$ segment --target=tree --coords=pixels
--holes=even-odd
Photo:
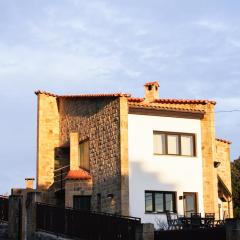
[[[231,163],[231,169],[232,183],[232,187],[233,201],[234,215],[235,217],[239,217],[240,215],[240,157],[232,162]]]

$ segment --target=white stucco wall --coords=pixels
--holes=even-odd
[[[183,200],[179,200],[179,196],[183,196],[183,192],[198,192],[198,211],[203,213],[203,193],[202,166],[201,143],[201,124],[199,119],[190,119],[165,117],[130,114],[128,115],[129,151],[129,207],[131,216],[140,217],[144,223],[150,222],[156,224],[155,218],[162,218],[163,222],[166,219],[165,214],[153,214],[145,213],[145,190],[162,191],[177,191],[177,208],[178,214],[183,215]],[[155,155],[153,153],[153,130],[161,131],[178,132],[192,133],[196,134],[196,157],[171,156]]]

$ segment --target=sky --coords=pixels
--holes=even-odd
[[[36,98],[34,91],[38,89],[60,94],[67,93],[96,93],[125,92],[137,97],[143,97],[143,86],[145,82],[158,80],[160,87],[160,97],[166,98],[209,99],[217,101],[216,110],[216,137],[227,139],[233,142],[231,146],[231,160],[236,159],[240,154],[240,111],[221,112],[240,109],[240,0],[147,0],[110,0],[20,0],[0,0],[0,109],[1,113],[0,128],[1,135],[0,142],[1,155],[0,194],[10,193],[10,188],[17,187],[24,187],[24,177],[36,177]]]

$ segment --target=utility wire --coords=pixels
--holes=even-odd
[[[240,112],[240,109],[236,109],[232,110],[225,110],[217,111],[214,113],[227,113],[236,112]]]

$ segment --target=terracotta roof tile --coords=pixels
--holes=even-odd
[[[132,96],[130,94],[122,93],[116,93],[106,94],[104,93],[100,94],[102,93],[96,94],[80,94],[64,95],[59,95],[43,91],[37,90],[39,91],[35,91],[35,92],[36,95],[40,94],[44,94],[50,96],[61,98],[82,98],[87,97],[85,98],[90,97],[128,97]]]
[[[159,88],[159,84],[156,80],[155,82],[148,82],[143,86],[148,86],[155,85],[156,84]]]
[[[173,107],[158,105],[154,105],[150,103],[129,103],[129,107],[136,108],[141,108],[154,109],[161,110],[172,111],[185,112],[200,113],[204,114],[206,112],[202,110],[198,110],[189,108],[183,108],[185,109],[181,108]]]
[[[89,174],[90,173],[82,169],[78,169],[80,170],[70,170],[67,175],[65,179],[74,180],[89,180],[91,179],[91,175]]]
[[[230,144],[233,142],[227,140],[216,138],[216,142],[217,141],[225,143]]]
[[[58,95],[56,94],[38,90],[39,91],[35,91],[35,92],[36,95],[40,94],[44,94],[50,96],[61,98],[71,98],[98,97],[128,97],[128,101],[131,102],[142,102],[146,99],[142,98],[137,98],[131,97],[131,95],[130,94],[122,93],[113,93],[107,94],[109,93],[90,94],[82,94],[62,95]],[[152,103],[173,104],[209,104],[207,103],[214,104],[215,106],[216,102],[215,101],[207,100],[187,99],[173,99],[159,98],[161,99],[157,99]]]
[[[215,106],[216,102],[215,101],[207,100],[188,99],[173,99],[159,98],[161,99],[157,99],[153,102],[151,103],[155,103],[170,104],[209,104],[207,103],[214,104]],[[142,98],[137,98],[131,97],[127,99],[129,100],[127,101],[132,102],[142,102],[146,99]]]
[[[138,98],[130,97],[129,99],[128,97],[128,102],[143,102],[144,100],[144,98]]]
[[[202,104],[204,105],[209,103],[215,105],[216,103],[215,101],[207,100],[190,99],[169,99],[159,98],[161,99],[157,99],[153,102],[156,103],[165,103],[176,104],[174,103],[179,104]]]
[[[36,92],[35,90],[35,93],[36,95],[40,94],[49,95],[47,96],[59,97],[55,94],[44,91],[37,90]]]

